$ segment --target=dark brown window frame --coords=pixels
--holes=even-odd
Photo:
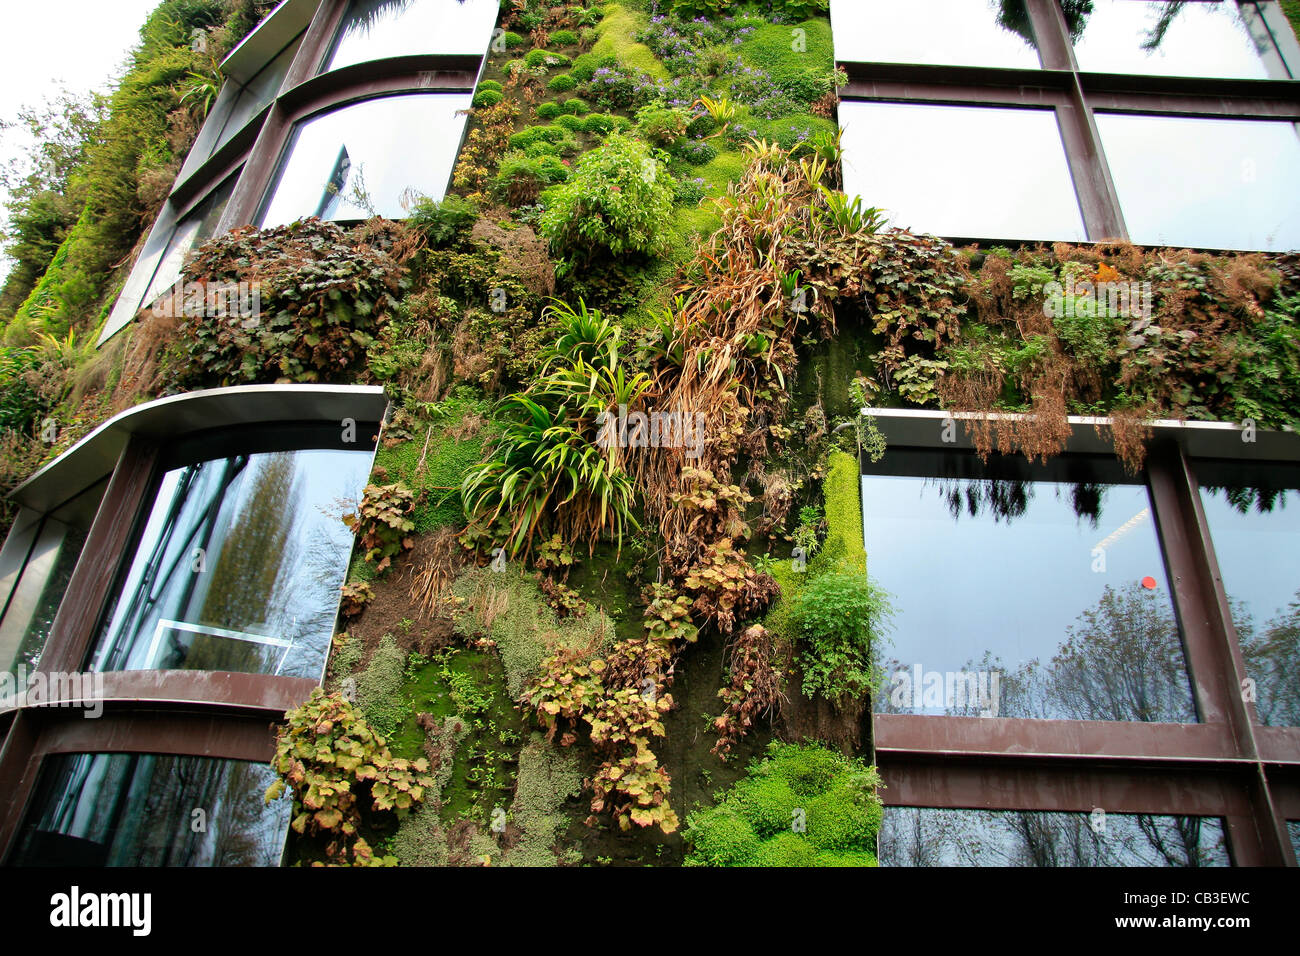
[[[1135,113],[1158,116],[1300,121],[1300,80],[1190,78],[1086,72],[1079,70],[1063,12],[1056,0],[1025,0],[1043,68],[1031,69],[840,61],[850,80],[840,91],[840,100],[922,104],[1052,109],[1055,113],[1088,241],[1127,240],[1129,235],[1093,112],[1098,111]],[[951,236],[957,242],[1015,242],[1023,236]],[[1287,63],[1292,71],[1300,70],[1300,64]]]
[[[1190,724],[873,714],[872,745],[884,784],[885,806],[959,809],[1063,811],[1211,816],[1223,818],[1229,851],[1235,865],[1298,865],[1285,823],[1300,818],[1300,728],[1261,726],[1254,706],[1240,691],[1246,671],[1203,508],[1192,461],[1202,456],[1249,461],[1300,461],[1300,436],[1280,432],[1261,434],[1258,444],[1243,444],[1237,427],[1156,422],[1145,469],[1155,524],[1169,577],[1200,723]],[[889,445],[970,453],[971,443],[964,434],[955,445],[942,442],[944,412],[870,409]],[[1105,420],[1072,419],[1073,434],[1065,453],[1096,453],[1107,449],[1093,426]]]

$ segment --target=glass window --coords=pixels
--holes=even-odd
[[[842,61],[912,63],[998,67],[1040,68],[1040,61],[1024,0],[1007,0],[996,5],[965,0],[832,0],[831,12],[836,60]]]
[[[237,455],[172,469],[161,478],[145,525],[92,659],[92,670],[187,669],[260,673],[321,679],[353,539],[341,516],[354,509],[370,470],[372,455],[369,451],[305,450]]]
[[[1196,467],[1200,488],[1200,496],[1249,677],[1255,681],[1256,709],[1263,725],[1300,727],[1300,585],[1300,466],[1201,462]]]
[[[460,144],[471,96],[458,94],[413,94],[369,100],[313,117],[299,125],[263,216],[262,227],[272,227],[315,215],[325,220],[363,219],[376,214],[395,219],[404,218],[411,196],[417,192],[441,200],[450,181],[452,169]]]
[[[1287,824],[1288,832],[1293,851],[1300,861],[1300,821],[1291,820]]]
[[[1228,0],[1217,2],[1140,2],[1136,0],[1092,0],[1091,12],[1081,11],[1075,37],[1075,56],[1081,71],[1154,75],[1262,79],[1267,78],[1289,78],[1267,29],[1251,2],[1240,6]]]
[[[25,529],[15,528],[5,543],[4,559],[8,570],[0,580],[0,594],[5,596],[0,612],[0,668],[13,675],[15,691],[21,693],[26,685],[26,678],[36,668],[107,484],[104,479],[49,515],[37,516],[27,513],[32,523]],[[11,544],[19,553],[11,554]]]
[[[364,61],[415,54],[461,54],[484,55],[491,41],[499,10],[499,0],[353,0],[341,26],[332,51],[326,58],[322,73]]]
[[[226,119],[214,150],[233,136],[256,114],[269,104],[278,94],[301,41],[301,35],[289,45],[272,61],[243,86]]]
[[[103,753],[54,755],[45,760],[32,801],[9,863],[21,866],[271,866],[279,865],[292,804],[287,796],[266,806],[263,794],[276,777],[268,765],[190,756]],[[193,832],[195,809],[204,810],[205,832]]]
[[[862,196],[865,205],[885,208],[894,226],[955,238],[1083,241],[1085,232],[1054,111],[846,101],[839,106],[843,135],[845,192]]]
[[[188,214],[178,222],[141,303],[145,307],[164,294],[179,280],[187,258],[197,247],[215,234],[218,225],[235,187],[238,177],[236,172],[219,186]]]
[[[894,449],[862,479],[865,538],[869,574],[890,594],[895,613],[892,649],[881,654],[888,683],[877,696],[876,712],[1096,720],[1196,722],[1181,640],[1146,487],[1126,477],[1114,460],[1071,456],[1033,467],[1021,458],[993,456],[985,467],[975,455]]]
[[[887,866],[1022,866],[1026,867],[1117,866],[1183,867],[1231,865],[1225,842],[1222,819],[1207,817],[1106,813],[1102,816],[1086,813],[886,807],[880,835],[880,863]]]
[[[1300,191],[1294,187],[1300,179],[1300,136],[1296,125],[1285,122],[1098,113],[1095,118],[1131,239],[1137,244],[1274,251],[1300,247]]]

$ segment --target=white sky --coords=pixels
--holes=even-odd
[[[35,4],[6,0],[4,7],[4,29],[0,31],[0,117],[11,121],[23,105],[38,105],[64,87],[78,93],[108,89],[110,82],[120,76],[130,50],[138,43],[140,27],[159,0],[41,0]],[[25,154],[30,141],[12,130],[0,134],[0,163],[9,165]],[[9,270],[11,263],[0,255],[0,281]],[[7,197],[0,193],[0,204]]]

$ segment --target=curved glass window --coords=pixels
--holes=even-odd
[[[0,669],[13,675],[15,692],[21,692],[26,687],[26,679],[38,664],[54,620],[108,483],[107,478],[48,515],[38,516],[23,512],[0,553],[0,593],[4,603],[0,607]]]
[[[1252,3],[1237,4],[1228,0],[1171,3],[1130,0],[1092,0],[1091,11],[1081,13],[1074,44],[1077,62],[1081,71],[1153,75],[1258,79],[1289,78],[1267,29]]]
[[[141,305],[147,306],[170,289],[179,279],[187,258],[197,247],[215,234],[218,225],[235,187],[238,177],[238,173],[229,177],[188,214],[181,219],[177,224],[147,290],[141,301]]]
[[[1030,68],[1035,69],[1041,66],[1025,0],[1007,0],[997,6],[964,0],[832,0],[831,9],[836,60],[845,61]]]
[[[1260,723],[1272,726],[1300,726],[1300,583],[1300,466],[1202,462],[1197,465],[1201,499],[1245,663]]]
[[[1300,192],[1294,186],[1300,179],[1300,137],[1296,125],[1288,122],[1104,113],[1098,112],[1096,120],[1131,239],[1138,244],[1212,248],[1283,251],[1300,246]]]
[[[372,452],[313,449],[236,455],[175,468],[163,474],[129,566],[92,657],[91,670],[199,670],[244,672],[321,679],[354,536],[341,519],[356,506],[371,467]]]
[[[353,0],[341,25],[336,40],[320,72],[325,72],[360,62],[416,54],[461,54],[484,55],[491,41],[499,10],[498,0]]]
[[[91,753],[48,756],[9,864],[23,866],[273,866],[279,865],[292,804],[287,797],[266,806],[263,795],[276,776],[268,765],[190,756]],[[202,810],[204,827],[196,833],[195,810]]]
[[[870,576],[889,593],[895,612],[893,642],[883,666],[889,682],[874,704],[879,713],[1192,723],[1197,721],[1181,638],[1146,487],[1127,477],[1113,460],[1072,457],[1033,467],[1020,458],[995,456],[984,466],[976,456],[900,449],[862,478],[865,539]]]
[[[1099,818],[1087,813],[1006,810],[1002,811],[886,807],[880,834],[880,863],[887,866],[1005,866],[1028,867],[1121,866],[1165,867],[1230,866],[1222,819],[1211,817],[1106,813]]]
[[[463,94],[406,94],[364,101],[312,117],[297,127],[260,223],[265,229],[313,216],[328,220],[364,219],[376,214],[395,219],[405,218],[411,198],[417,193],[439,200],[447,190],[472,98]]]
[[[970,107],[922,104],[847,101],[840,104],[839,115],[843,131],[845,193],[861,196],[865,205],[886,209],[891,225],[948,237],[1062,240],[1083,241],[1084,228],[1056,117],[1053,110]],[[957,198],[947,185],[963,170],[997,169],[1000,174],[969,183]]]

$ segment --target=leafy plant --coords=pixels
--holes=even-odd
[[[566,258],[560,272],[572,270],[577,264],[590,260],[597,252],[615,256],[631,254],[655,255],[666,251],[669,240],[669,225],[673,200],[673,181],[654,151],[634,138],[614,133],[599,147],[582,156],[571,179],[549,193],[547,207],[539,224],[541,233],[550,241],[557,254]]]
[[[887,635],[892,611],[887,594],[864,575],[843,571],[831,571],[814,577],[799,593],[791,610],[791,620],[799,639],[798,656],[805,694],[840,703],[851,697],[865,697],[877,683],[873,654],[875,648]]]
[[[308,701],[285,715],[286,723],[279,728],[272,766],[280,778],[268,788],[265,797],[267,803],[281,797],[288,788],[294,795],[293,831],[303,836],[317,836],[326,841],[325,859],[335,865],[384,866],[397,864],[393,857],[377,857],[360,832],[370,812],[393,812],[400,818],[423,799],[425,789],[434,785],[426,759],[410,761],[393,757],[382,737],[376,736],[352,705],[338,694],[328,695],[316,687]]]
[[[367,485],[357,511],[344,516],[343,520],[354,533],[359,535],[365,561],[376,564],[376,573],[382,573],[390,567],[394,557],[413,547],[415,541],[409,536],[416,526],[409,516],[414,507],[414,497],[411,491],[399,484],[381,486]]]

